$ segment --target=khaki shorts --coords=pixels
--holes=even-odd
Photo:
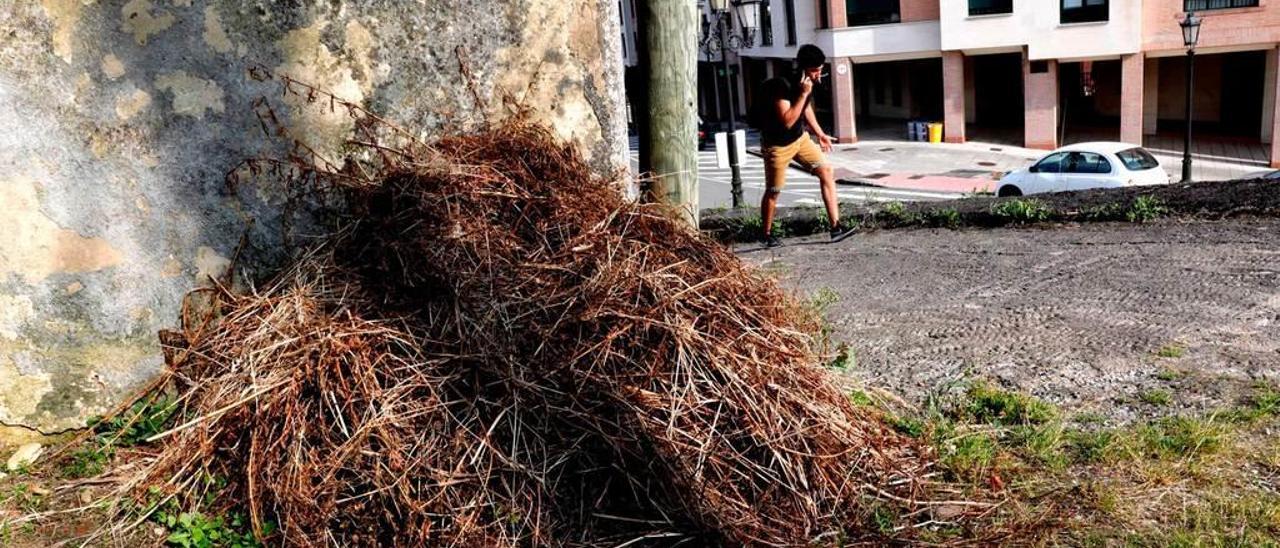
[[[825,157],[818,145],[812,141],[807,132],[798,139],[790,144],[782,146],[768,146],[762,147],[761,153],[765,166],[766,188],[772,191],[779,191],[785,184],[786,172],[793,160],[798,161],[810,170],[815,170],[825,165],[826,161]]]

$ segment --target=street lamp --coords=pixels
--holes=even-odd
[[[1193,12],[1188,12],[1179,24],[1183,33],[1184,44],[1187,48],[1186,67],[1186,88],[1184,152],[1182,163],[1182,183],[1188,183],[1192,182],[1191,169],[1191,161],[1192,103],[1194,64],[1194,49],[1198,41],[1199,32],[1202,19]]]
[[[735,110],[728,58],[727,52],[753,46],[758,22],[760,0],[710,0],[710,8],[715,19],[716,35],[712,37],[709,27],[704,34],[701,46],[706,53],[708,61],[712,61],[714,52],[720,52],[722,70],[725,76],[728,113],[728,155],[732,174],[731,189],[733,208],[743,207],[742,182],[737,148],[736,133]],[[735,15],[742,33],[734,32],[730,25]],[[730,7],[737,14],[731,14]]]

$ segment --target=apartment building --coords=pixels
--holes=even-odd
[[[730,90],[749,100],[755,83],[788,68],[799,44],[816,43],[831,55],[830,80],[818,103],[830,130],[844,143],[857,142],[860,129],[900,127],[903,120],[918,119],[944,121],[946,141],[984,140],[1050,149],[1072,141],[1103,139],[1138,143],[1174,140],[1185,125],[1185,53],[1179,21],[1189,9],[1203,17],[1195,64],[1192,117],[1197,139],[1243,144],[1264,152],[1272,166],[1280,167],[1279,116],[1280,4],[1275,0],[762,0],[756,44],[729,58],[738,68],[726,89],[722,74],[714,92],[704,88],[705,96]]]
[[[730,63],[727,75],[722,66],[722,52],[701,48],[698,55],[698,111],[701,118],[708,121],[721,121],[729,115],[728,106],[731,94],[737,117],[745,116],[750,101],[751,83],[759,83],[762,72],[744,76],[744,70],[757,67],[764,60],[742,56],[737,52],[728,52]],[[621,22],[622,40],[625,81],[628,97],[632,97],[632,91],[639,81],[635,71],[638,61],[638,36],[636,14],[636,0],[617,0]],[[699,33],[699,40],[716,33],[715,25],[717,21],[706,0],[688,0],[697,3],[701,25]],[[760,17],[765,26],[756,32],[756,41],[764,40],[771,44],[773,24],[770,20],[770,12],[780,9],[766,2],[761,6]],[[793,58],[796,45],[809,42],[789,40],[791,54],[780,48],[775,53]],[[812,38],[817,28],[812,22],[802,27],[808,31],[806,38]],[[781,30],[794,28],[780,23]]]

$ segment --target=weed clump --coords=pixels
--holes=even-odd
[[[1136,197],[1125,212],[1125,219],[1132,223],[1143,223],[1154,220],[1165,215],[1168,211],[1162,200],[1157,197],[1149,195]]]
[[[875,220],[887,227],[891,227],[908,226],[916,223],[920,220],[920,216],[907,210],[907,207],[901,202],[894,201],[883,204],[874,215]]]
[[[1043,424],[1056,419],[1058,415],[1057,409],[1040,400],[1018,392],[1002,390],[987,382],[975,381],[968,390],[964,414],[976,422],[1009,425]]]
[[[958,210],[954,208],[943,208],[939,209],[932,209],[926,212],[924,216],[927,223],[932,227],[954,229],[958,228],[961,224],[961,216]]]
[[[1054,215],[1054,211],[1038,199],[1031,198],[1025,199],[1013,199],[1001,201],[992,206],[992,214],[1007,223],[1020,224],[1029,224],[1047,221]]]

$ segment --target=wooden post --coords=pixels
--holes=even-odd
[[[648,202],[668,204],[694,227],[698,226],[696,73],[697,59],[698,5],[694,0],[637,0],[639,81],[641,89],[633,109],[639,135],[639,165],[641,174],[654,177],[642,190],[642,199]]]

